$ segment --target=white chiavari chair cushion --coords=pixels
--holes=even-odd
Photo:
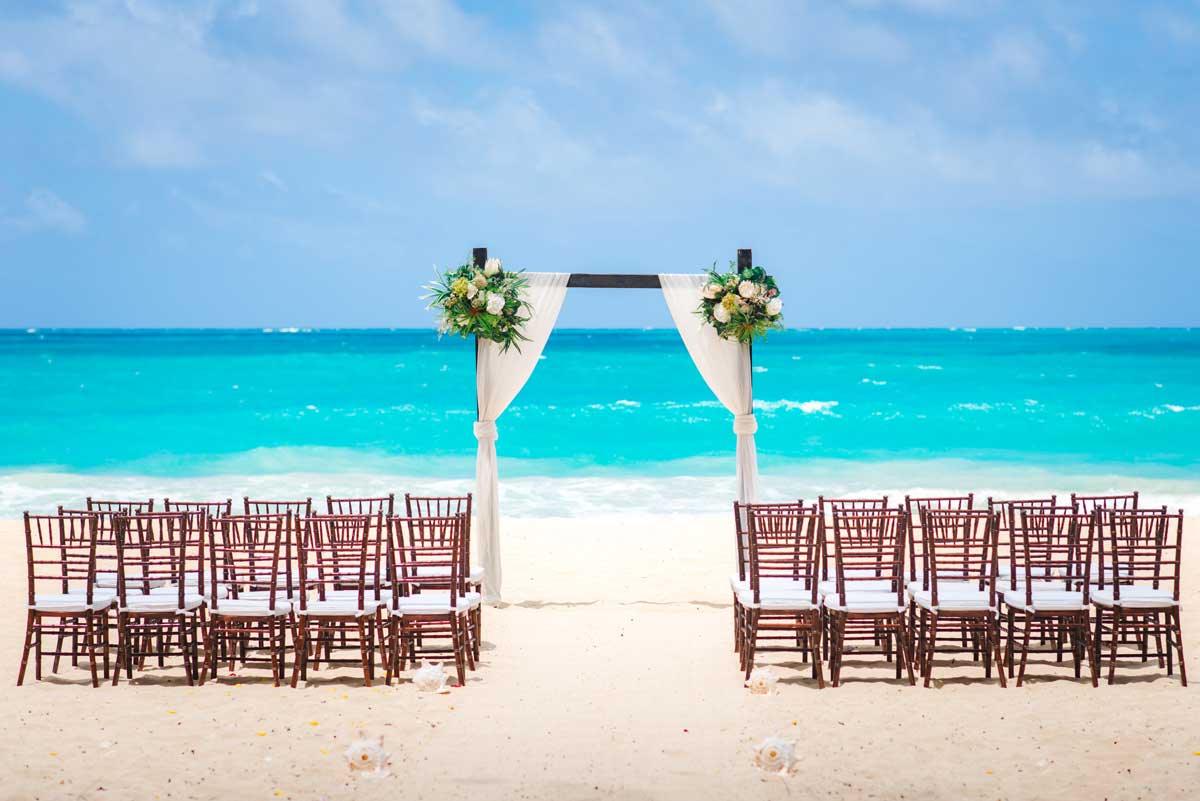
[[[94,591],[92,603],[88,604],[85,591],[60,594],[36,594],[35,603],[28,608],[41,612],[66,613],[84,613],[88,611],[100,611],[108,608],[114,603],[115,593]]]
[[[133,594],[127,593],[127,605],[123,607],[118,604],[119,611],[136,614],[140,613],[153,614],[170,612],[174,611],[182,613],[195,611],[205,604],[205,600],[200,594],[185,594],[182,606],[180,606],[177,592],[168,594]]]
[[[219,599],[216,608],[210,608],[210,613],[214,615],[237,617],[257,617],[280,616],[289,614],[292,609],[292,603],[285,599],[276,598],[274,611],[270,609],[269,600],[265,598],[257,599],[248,599],[241,597],[237,599]]]
[[[1172,593],[1166,589],[1150,587],[1141,585],[1123,585],[1119,588],[1120,594],[1119,599],[1114,598],[1114,591],[1112,587],[1091,590],[1091,600],[1097,605],[1104,607],[1119,606],[1123,608],[1164,608],[1177,606],[1179,602],[1174,599]]]
[[[481,597],[479,593],[469,592],[459,595],[453,607],[451,606],[449,593],[445,591],[435,592],[424,591],[419,594],[397,598],[395,603],[388,606],[393,614],[405,615],[448,614],[455,612],[462,614],[481,605]]]
[[[932,590],[922,590],[912,594],[915,603],[925,609],[938,612],[965,612],[993,610],[997,609],[991,602],[990,593],[973,588],[969,591],[962,589],[946,592],[939,582],[938,591],[938,604],[935,608],[932,599]]]
[[[1003,599],[1006,605],[1022,611],[1044,612],[1055,611],[1082,611],[1088,608],[1084,605],[1082,592],[1075,592],[1058,589],[1046,589],[1035,587],[1032,595],[1033,601],[1032,605],[1026,602],[1026,593],[1024,588],[1004,592]]]
[[[835,592],[825,596],[822,603],[825,608],[831,611],[854,613],[905,612],[908,605],[902,601],[898,601],[896,592],[890,591],[881,591],[863,590],[853,591],[847,590],[844,603],[839,595]]]
[[[364,600],[362,609],[359,609],[356,595],[351,599],[342,599],[338,598],[323,600],[306,600],[306,609],[296,608],[296,613],[301,616],[308,617],[329,617],[368,616],[373,615],[384,605],[384,601],[376,601],[369,597]]]
[[[819,604],[812,601],[812,588],[803,589],[800,583],[794,583],[795,587],[786,589],[769,586],[760,587],[760,598],[757,603],[754,599],[754,592],[749,589],[743,590],[738,593],[738,602],[745,607],[773,611],[807,611],[817,609]]]

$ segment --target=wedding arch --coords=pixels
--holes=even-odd
[[[697,300],[708,278],[703,274],[584,274],[526,272],[527,294],[531,310],[522,332],[528,339],[518,348],[503,349],[495,342],[476,336],[476,420],[473,431],[478,441],[474,503],[479,559],[484,572],[484,599],[493,604],[500,600],[502,580],[499,528],[498,468],[496,446],[498,431],[496,422],[532,374],[552,330],[569,288],[661,289],[671,315],[688,352],[711,391],[733,416],[733,430],[736,437],[736,470],[737,498],[743,502],[756,500],[758,489],[757,457],[754,436],[757,429],[752,400],[752,346],[724,339],[696,314]],[[472,258],[475,268],[482,271],[488,260],[487,248],[474,248]],[[751,249],[737,250],[738,271],[752,266]]]

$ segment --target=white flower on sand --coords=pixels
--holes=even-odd
[[[386,767],[388,760],[388,755],[383,748],[383,739],[381,735],[377,740],[367,739],[360,731],[359,738],[350,743],[345,752],[345,756],[350,770],[356,772],[381,773]]]
[[[476,295],[480,291],[479,288],[472,283],[467,285],[466,293],[466,297],[468,300],[473,299]]]
[[[714,306],[712,312],[714,319],[721,323],[725,323],[729,321],[730,317],[729,311],[722,305],[718,305]]]
[[[756,296],[759,292],[758,285],[753,282],[746,280],[748,281],[742,281],[738,286],[738,292],[744,299],[750,299]]]
[[[778,316],[782,310],[782,300],[777,297],[768,301],[765,308],[767,314],[772,317]]]
[[[768,737],[754,747],[754,764],[763,771],[788,776],[796,766],[796,742],[778,737]]]
[[[745,684],[752,694],[760,694],[764,695],[772,692],[779,679],[769,667],[762,667],[754,669]]]
[[[487,286],[487,279],[481,272],[476,272],[472,282],[477,288],[482,289]]]
[[[501,271],[502,267],[502,263],[501,259],[495,257],[486,259],[484,270],[485,276],[490,277],[495,275]]]
[[[503,295],[494,292],[488,294],[486,304],[486,309],[488,313],[495,315],[500,313],[505,308],[505,299]]]
[[[448,691],[446,687],[447,675],[441,662],[424,661],[421,667],[414,672],[412,680],[418,691],[443,693]]]
[[[702,292],[702,296],[706,299],[712,300],[716,299],[723,290],[720,284],[710,283],[703,287]]]

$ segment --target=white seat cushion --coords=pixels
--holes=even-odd
[[[178,597],[175,593],[160,595],[151,594],[147,595],[128,593],[127,597],[128,605],[124,607],[119,607],[121,612],[153,614],[169,613],[173,611],[181,613],[191,612],[203,606],[204,598],[198,594],[188,594],[184,596],[183,605],[179,605]]]
[[[968,591],[961,589],[955,591],[945,592],[939,583],[938,604],[935,608],[932,601],[932,592],[928,590],[921,590],[913,593],[913,600],[922,608],[940,612],[962,612],[981,611],[996,608],[990,604],[989,592],[976,590]]]
[[[270,609],[268,599],[247,599],[240,597],[236,599],[219,600],[216,608],[210,609],[210,613],[214,615],[237,617],[257,617],[280,616],[289,614],[292,608],[291,602],[285,599],[276,599],[274,611]]]
[[[896,593],[888,589],[883,591],[862,590],[856,591],[847,590],[844,604],[838,593],[832,592],[824,597],[822,602],[824,607],[831,611],[855,613],[903,612],[907,610],[907,604],[897,599]]]
[[[1141,585],[1122,585],[1119,589],[1120,599],[1114,599],[1114,591],[1112,587],[1091,590],[1091,600],[1096,604],[1103,607],[1119,606],[1123,608],[1165,608],[1177,606],[1178,602],[1169,590]]]
[[[415,595],[401,597],[397,599],[395,604],[390,605],[390,610],[393,614],[404,615],[426,615],[449,614],[453,611],[461,614],[479,606],[481,602],[481,597],[479,593],[469,592],[457,598],[455,606],[451,607],[449,591],[426,591]]]
[[[1058,589],[1044,589],[1035,587],[1032,596],[1034,601],[1031,605],[1026,603],[1026,593],[1024,588],[1006,591],[1003,596],[1004,604],[1028,612],[1073,611],[1082,611],[1088,608],[1084,605],[1082,592],[1075,592]]]
[[[852,580],[847,579],[846,584],[847,593],[874,592],[890,592],[893,586],[891,581],[886,579]],[[837,592],[837,583],[835,579],[829,579],[818,583],[818,596],[823,597]]]
[[[36,611],[59,613],[81,613],[106,609],[113,604],[115,595],[110,592],[93,591],[93,601],[88,605],[85,591],[60,594],[36,594],[35,602],[30,608]]]
[[[939,580],[938,584],[939,600],[942,596],[963,595],[970,596],[980,592],[979,585],[977,581],[943,580]],[[914,595],[920,591],[930,592],[922,587],[922,579],[907,582],[906,587],[909,593]]]
[[[813,602],[811,589],[804,589],[797,583],[794,588],[785,589],[767,586],[760,590],[760,602],[755,602],[753,592],[747,589],[738,593],[738,601],[745,607],[777,611],[806,611],[818,608],[818,604]]]
[[[238,600],[262,600],[267,598],[270,594],[270,590],[242,590],[237,593]],[[277,599],[290,600],[298,598],[300,592],[299,588],[294,588],[290,594],[288,592],[285,587],[278,587],[275,594]],[[227,592],[223,598],[229,594]]]
[[[296,611],[299,616],[316,617],[370,616],[383,606],[383,602],[368,598],[364,600],[363,609],[358,608],[357,597],[350,599],[308,600],[306,604],[307,609],[302,610],[297,606]]]

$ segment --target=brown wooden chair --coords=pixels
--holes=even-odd
[[[467,572],[466,579],[471,590],[482,595],[482,585],[486,569],[472,565],[471,552],[471,528],[473,495],[469,492],[464,496],[417,496],[405,493],[405,513],[407,517],[432,517],[437,518],[452,517],[460,514],[465,515],[465,527],[462,538],[463,557]],[[482,603],[471,611],[472,629],[476,637],[476,648],[481,641],[482,625]]]
[[[1087,495],[1071,494],[1071,504],[1079,513],[1090,514],[1099,509],[1118,510],[1128,511],[1139,509],[1139,491],[1134,491],[1127,494],[1103,495]]]
[[[223,517],[231,516],[232,512],[232,499],[221,501],[179,501],[165,498],[163,504],[164,511],[204,512],[210,521]]]
[[[1099,509],[1095,513],[1101,546],[1096,584],[1091,590],[1091,600],[1097,611],[1094,634],[1094,643],[1098,654],[1104,654],[1107,634],[1108,684],[1115,682],[1119,640],[1138,642],[1142,662],[1155,655],[1161,665],[1164,658],[1168,676],[1174,673],[1174,657],[1178,655],[1181,684],[1187,685],[1180,615],[1181,552],[1184,518],[1182,510],[1174,514],[1161,510]],[[1157,647],[1152,654],[1147,649],[1152,636]]]
[[[910,639],[910,651],[919,665],[921,654],[915,646],[916,620],[916,606],[911,603],[912,593],[920,589],[929,589],[923,580],[922,554],[924,549],[921,531],[921,521],[923,510],[930,509],[945,511],[968,511],[974,509],[974,493],[958,496],[905,496],[904,508],[908,514],[908,540],[905,547],[907,562],[905,582],[909,611],[908,632]],[[964,644],[967,636],[964,631],[963,638]]]
[[[87,656],[93,688],[98,686],[97,653],[102,657],[104,678],[108,678],[109,666],[107,617],[115,598],[115,591],[96,587],[95,534],[98,519],[96,514],[31,515],[26,511],[24,518],[28,586],[26,631],[17,681],[18,686],[22,685],[31,649],[35,656],[35,679],[42,679],[42,656],[54,656],[52,671],[57,672],[61,656],[69,656],[74,666],[82,654]],[[47,635],[57,636],[57,643],[52,651],[45,650],[42,638]]]
[[[117,611],[118,655],[112,682],[116,686],[123,668],[131,680],[135,663],[144,664],[145,657],[156,656],[162,666],[165,657],[177,654],[182,657],[188,682],[192,685],[198,676],[198,631],[204,620],[204,570],[193,566],[203,563],[203,513],[175,512],[153,512],[116,516],[118,567]]]
[[[1006,658],[1009,678],[1014,676],[1016,650],[1022,653],[1016,686],[1022,686],[1031,649],[1030,640],[1034,625],[1049,627],[1054,634],[1054,647],[1042,653],[1054,653],[1058,662],[1062,662],[1064,641],[1069,641],[1075,677],[1080,678],[1082,662],[1086,655],[1093,687],[1098,685],[1097,663],[1091,638],[1089,586],[1089,567],[1094,538],[1094,515],[1075,514],[1072,508],[1044,508],[1022,507],[1015,511],[1018,519],[1012,551],[1012,569],[1009,576],[998,578],[999,591],[1004,603],[1007,639]]]
[[[836,580],[834,590],[823,594],[822,605],[829,617],[830,645],[830,675],[832,686],[839,686],[847,640],[868,641],[878,647],[888,661],[893,659],[892,643],[894,639],[896,679],[901,678],[902,668],[906,669],[910,684],[915,684],[906,622],[908,605],[904,579],[904,550],[907,534],[907,512],[901,509],[889,510],[870,509],[835,511],[832,516],[832,550],[834,555]]]
[[[337,498],[326,495],[327,513],[335,515],[346,515],[363,514],[374,515],[383,514],[385,519],[394,515],[395,497],[394,493],[390,493],[386,496],[346,498]]]
[[[996,556],[997,516],[994,512],[926,509],[923,514],[922,533],[925,548],[923,556],[926,587],[912,593],[919,615],[918,647],[922,652],[920,662],[926,688],[931,684],[935,656],[939,651],[938,636],[946,632],[957,641],[958,633],[965,630],[972,640],[971,653],[981,650],[986,676],[990,678],[994,656],[1001,687],[1006,685],[1001,656],[996,589]],[[957,644],[949,647],[943,645],[941,652],[966,650]]]
[[[460,686],[465,684],[467,669],[474,670],[479,651],[477,633],[472,630],[474,617],[471,613],[482,601],[479,593],[468,589],[466,576],[467,568],[461,543],[467,524],[465,512],[445,517],[392,517],[389,522],[390,542],[391,599],[389,613],[388,681],[418,657],[453,657]]]
[[[733,502],[737,572],[730,574],[729,581],[733,597],[734,619],[734,644],[736,653],[740,653],[743,621],[743,610],[738,599],[739,593],[749,588],[748,576],[749,568],[749,545],[748,512],[752,508],[768,511],[804,510],[803,499],[795,502],[769,503],[749,503]]]
[[[290,574],[281,568],[280,557],[292,529],[290,514],[279,515],[250,515],[226,516],[212,519],[208,526],[209,583],[213,590],[208,599],[207,623],[204,628],[205,658],[199,681],[202,685],[208,675],[216,679],[219,653],[228,657],[230,673],[234,672],[239,656],[241,662],[269,662],[275,687],[284,679],[288,629],[295,627],[292,606],[293,591]],[[265,658],[250,658],[248,641],[254,635],[262,646],[264,638],[268,653]]]
[[[319,668],[322,647],[329,663],[354,663],[353,659],[332,658],[335,635],[340,635],[340,648],[358,647],[365,685],[370,686],[375,674],[375,659],[379,633],[383,630],[382,611],[387,602],[382,588],[386,579],[386,558],[382,533],[382,515],[313,515],[304,520],[304,532],[299,544],[299,574],[309,577],[310,590],[299,594],[292,686],[296,687],[301,678],[306,679],[310,659],[315,670]]]
[[[749,587],[741,592],[738,599],[743,608],[742,665],[747,680],[753,670],[756,655],[761,652],[788,651],[806,651],[814,655],[812,671],[819,688],[824,686],[821,659],[815,656],[821,652],[822,624],[818,594],[820,541],[823,531],[820,512],[815,509],[760,510],[752,508],[748,510],[749,542]]]

